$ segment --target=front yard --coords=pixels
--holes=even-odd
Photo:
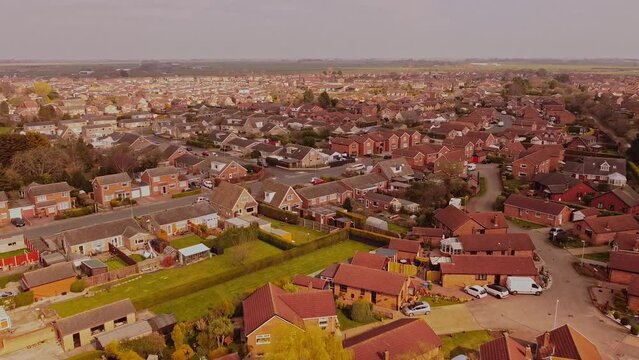
[[[29,252],[29,250],[25,248],[24,248],[22,249],[21,249],[0,253],[0,259],[12,258],[12,257],[21,255],[25,254]]]
[[[351,319],[346,314],[344,309],[338,308],[337,311],[337,316],[340,324],[340,328],[342,331],[354,328],[371,323],[375,321],[373,320],[369,322],[358,322]]]
[[[144,297],[154,293],[161,292],[165,289],[184,283],[210,277],[214,277],[236,266],[236,259],[233,254],[238,250],[233,247],[227,249],[223,255],[213,257],[189,266],[169,269],[142,275],[133,280],[125,280],[118,283],[97,287],[95,290],[96,294],[90,297],[82,297],[50,305],[61,317],[66,317],[123,299],[128,298],[132,299]],[[282,251],[269,244],[259,241],[251,242],[251,250],[246,261],[250,262],[280,253]]]
[[[293,241],[297,244],[303,244],[312,241],[321,236],[326,235],[326,233],[304,227],[302,226],[289,224],[284,222],[261,215],[260,216],[262,219],[270,222],[272,228],[282,230],[291,233]]]
[[[222,298],[243,297],[268,282],[297,274],[310,274],[320,270],[331,264],[345,260],[353,256],[356,251],[370,251],[373,247],[357,242],[348,240],[281,263],[249,274],[238,274],[238,277],[232,280],[180,298],[152,307],[154,313],[174,313],[179,320],[192,320],[206,315],[209,309],[218,305]]]
[[[469,356],[473,353],[477,359],[479,356],[479,348],[482,344],[494,339],[489,332],[484,330],[480,330],[478,331],[472,331],[457,333],[449,335],[441,336],[443,343],[441,353],[445,359],[449,359],[455,356],[462,354]]]

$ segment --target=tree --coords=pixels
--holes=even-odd
[[[119,343],[114,341],[107,345],[105,349],[105,352],[108,358],[112,359],[121,360],[143,360],[143,358],[134,351],[129,349],[130,350],[122,349]]]
[[[42,134],[34,133],[27,133],[26,135],[16,134],[0,134],[0,166],[9,164],[14,156],[19,152],[32,149],[41,146],[48,146],[49,142]]]
[[[563,74],[559,74],[554,77],[555,80],[561,83],[569,83],[570,81],[570,75],[565,73],[561,73]]]
[[[372,304],[365,300],[356,300],[352,305],[350,313],[350,318],[354,321],[362,323],[366,323],[370,322],[375,319],[375,317],[372,308]]]
[[[304,93],[303,94],[303,102],[308,104],[313,103],[315,97],[313,91],[310,89],[306,89]]]
[[[308,326],[304,332],[294,327],[282,325],[274,330],[271,340],[271,346],[264,360],[295,360],[299,359],[310,360],[352,360],[352,352],[343,348],[342,340],[336,336],[325,331],[316,326]]]
[[[216,340],[217,349],[224,345],[224,340],[227,336],[232,334],[234,329],[231,320],[227,317],[218,317],[210,320],[208,329],[209,337]]]
[[[310,147],[315,147],[316,145],[316,141],[315,137],[309,136],[305,136],[302,140],[302,145]]]
[[[41,120],[48,121],[53,120],[57,118],[57,113],[55,108],[51,105],[47,105],[40,107],[40,108],[38,112],[38,118]]]
[[[324,91],[319,95],[318,99],[318,103],[322,108],[326,109],[332,107],[332,104],[331,99],[329,95],[326,91]]]
[[[194,355],[195,354],[192,348],[187,344],[183,344],[178,347],[176,347],[176,349],[172,354],[171,356],[172,360],[190,360]]]
[[[175,348],[179,348],[181,346],[186,343],[189,331],[186,323],[182,322],[178,322],[174,327],[171,333],[171,338],[173,342]]]
[[[137,160],[134,155],[132,151],[125,144],[114,147],[108,151],[105,158],[107,167],[111,168],[116,172],[129,172],[134,169],[137,165]]]
[[[8,101],[4,101],[0,102],[0,115],[8,115],[9,113],[9,104],[6,102]]]
[[[33,88],[33,92],[43,98],[47,96],[53,90],[51,86],[47,83],[45,82],[36,82]]]
[[[166,348],[166,344],[163,336],[157,333],[152,333],[151,335],[145,336],[140,338],[123,340],[120,345],[123,349],[131,350],[135,352],[145,359],[150,355],[156,354],[160,354]]]
[[[50,147],[38,147],[33,149],[21,152],[15,155],[11,162],[11,168],[21,175],[26,182],[36,181],[49,182],[61,180],[67,160],[66,153],[59,149]]]
[[[353,210],[352,202],[350,197],[346,197],[341,207],[350,212]]]
[[[639,133],[632,142],[626,153],[626,156],[630,159],[636,163],[639,163]]]

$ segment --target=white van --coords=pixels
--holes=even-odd
[[[540,285],[536,284],[531,278],[527,277],[518,277],[512,276],[507,278],[506,286],[510,293],[514,295],[519,294],[528,294],[541,295],[543,290]]]

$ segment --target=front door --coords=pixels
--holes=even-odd
[[[374,304],[376,304],[376,295],[377,295],[375,291],[371,292],[371,302]]]
[[[161,193],[163,194],[167,194],[167,188],[166,186],[162,186],[161,189]]]
[[[80,334],[78,333],[74,333],[72,337],[73,341],[73,344],[74,348],[77,348],[81,346]]]
[[[495,279],[494,283],[496,284],[500,284],[500,275],[495,275]]]

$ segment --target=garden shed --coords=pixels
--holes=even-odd
[[[99,260],[95,259],[89,259],[87,260],[83,260],[80,266],[82,272],[90,276],[94,276],[100,274],[105,273],[109,271],[107,264]]]
[[[185,248],[179,249],[178,254],[178,259],[181,264],[184,265],[196,262],[210,257],[210,249],[204,244],[200,243],[200,244],[193,245]]]
[[[388,230],[388,223],[384,220],[378,218],[372,217],[368,217],[366,220],[365,224],[372,227],[383,230]]]

